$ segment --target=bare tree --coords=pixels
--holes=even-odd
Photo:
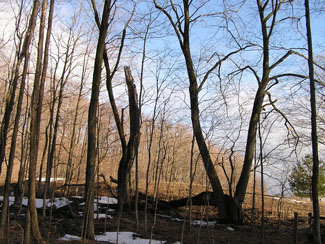
[[[0,231],[0,242],[4,242],[6,237],[5,233],[7,222],[7,215],[9,211],[9,199],[11,178],[14,164],[14,160],[16,151],[16,143],[17,139],[21,113],[24,94],[26,79],[29,66],[30,54],[29,47],[34,31],[36,23],[36,9],[32,9],[35,11],[33,11],[29,21],[30,21],[28,29],[24,40],[27,44],[24,45],[25,50],[22,50],[24,58],[25,58],[24,62],[23,73],[22,71],[20,86],[15,118],[14,121],[14,126],[11,141],[11,145],[10,149],[9,160],[7,168],[5,185],[3,206],[1,214]],[[24,7],[21,4],[20,8]],[[16,76],[19,73],[15,73]],[[19,61],[17,65],[19,65]],[[17,79],[18,77],[14,77]],[[21,16],[18,17],[21,18]],[[18,70],[15,71],[18,72]]]
[[[105,50],[105,41],[108,29],[112,0],[105,0],[101,23],[98,18],[99,28],[99,36],[97,44],[96,54],[93,74],[93,78],[91,94],[91,98],[89,107],[88,120],[88,138],[87,161],[86,177],[85,192],[85,199],[86,199],[84,215],[84,224],[82,233],[82,237],[89,239],[94,239],[94,188],[95,168],[97,156],[97,152],[96,145],[97,141],[96,136],[97,132],[96,131],[98,99],[99,97],[102,69],[103,57]]]
[[[25,229],[25,235],[24,239],[25,243],[30,243],[30,230],[35,243],[43,243],[39,228],[36,207],[35,197],[36,193],[35,189],[36,177],[36,167],[38,155],[40,124],[42,112],[43,95],[44,91],[44,85],[47,71],[48,55],[52,25],[53,14],[54,0],[51,0],[51,9],[49,13],[47,31],[45,42],[45,48],[43,51],[44,41],[44,37],[46,17],[47,7],[47,0],[44,0],[42,4],[38,48],[37,55],[37,59],[34,83],[31,105],[30,141],[30,154],[29,177],[29,185],[28,208]],[[34,4],[38,6],[38,2]]]
[[[69,147],[68,152],[67,169],[66,167],[65,185],[64,192],[68,194],[69,194],[69,186],[68,186],[71,182],[73,178],[73,160],[75,145],[78,138],[77,135],[77,122],[79,113],[79,109],[81,105],[81,98],[82,100],[84,86],[87,78],[87,66],[89,63],[90,44],[89,41],[84,54],[83,60],[81,77],[80,78],[80,85],[76,103],[75,108],[75,110],[73,118],[72,129]]]
[[[173,1],[169,1],[171,12],[175,18],[169,13],[167,7],[163,7],[158,4],[156,0],[153,0],[156,8],[166,15],[176,35],[184,57],[185,59],[189,83],[190,104],[191,108],[191,115],[193,130],[202,158],[206,172],[212,187],[214,195],[218,203],[218,211],[219,217],[222,222],[227,222],[240,223],[242,220],[238,210],[239,206],[235,198],[226,198],[225,196],[215,168],[212,161],[202,130],[200,122],[199,99],[199,93],[212,72],[219,67],[220,67],[223,62],[233,55],[245,49],[245,47],[240,47],[236,50],[227,54],[212,66],[205,74],[200,84],[198,82],[197,74],[194,67],[190,45],[190,25],[202,16],[201,15],[195,16],[196,13],[205,5],[204,3],[195,8],[192,1],[182,0],[183,6],[179,5],[174,5]],[[191,11],[192,7],[194,8],[193,13]],[[226,203],[227,199],[231,201]]]
[[[11,82],[10,82],[5,104],[5,111],[1,122],[0,131],[0,175],[3,161],[4,160],[6,147],[8,130],[11,117],[11,114],[13,110],[18,82],[20,74],[19,73],[20,67],[25,57],[25,61],[26,59],[26,53],[28,56],[31,42],[34,32],[36,22],[38,7],[36,4],[37,1],[34,1],[34,5],[36,5],[36,7],[33,6],[33,9],[29,21],[28,28],[23,41],[22,46],[17,48],[17,60],[15,65]],[[20,11],[20,15],[16,24],[18,29],[20,21],[23,6],[21,4]],[[26,63],[28,67],[28,62],[26,60],[25,65]]]
[[[60,85],[59,88],[59,93],[57,98],[53,102],[57,101],[57,105],[55,119],[53,129],[53,133],[52,140],[49,145],[49,149],[47,161],[46,176],[44,191],[43,198],[43,216],[45,216],[46,202],[47,192],[50,185],[50,181],[52,170],[53,163],[56,149],[56,143],[58,131],[61,108],[63,102],[63,98],[64,90],[66,84],[70,77],[71,73],[73,69],[73,65],[76,47],[78,43],[79,36],[73,38],[72,27],[75,23],[73,22],[71,28],[70,26],[69,32],[65,55],[62,73],[58,81]]]
[[[310,89],[310,95],[311,117],[311,123],[312,127],[311,134],[312,141],[313,163],[312,186],[312,195],[314,216],[313,233],[314,238],[313,242],[318,244],[322,243],[321,239],[320,224],[320,214],[318,194],[319,170],[318,144],[317,131],[317,117],[315,88],[314,71],[313,51],[312,36],[310,18],[309,0],[305,0],[305,12],[306,24],[308,47],[308,65],[309,69]]]
[[[262,77],[259,77],[255,71],[252,71],[258,82],[258,88],[255,95],[253,106],[250,119],[246,143],[246,147],[243,167],[236,189],[235,197],[241,204],[244,200],[251,171],[252,162],[253,160],[256,142],[256,138],[258,123],[261,111],[262,112],[265,95],[269,94],[268,90],[275,84],[270,85],[271,77],[270,75],[272,70],[273,70],[285,60],[294,52],[290,51],[287,52],[272,64],[270,62],[270,40],[276,25],[278,24],[277,15],[280,8],[286,1],[279,0],[269,1],[264,3],[258,0],[257,3],[259,13],[259,17],[261,25],[261,30],[263,39],[263,43],[262,47],[263,51],[263,70]],[[251,66],[245,68],[252,70]],[[274,105],[271,99],[271,104]]]
[[[128,187],[130,172],[139,142],[140,118],[136,89],[130,69],[126,67],[124,68],[127,86],[128,88],[129,104],[130,126],[130,135],[128,143],[126,141],[126,135],[124,134],[123,121],[123,111],[122,114],[122,118],[120,119],[113,91],[112,81],[118,69],[126,35],[126,29],[133,15],[135,7],[134,5],[133,10],[123,29],[116,60],[113,68],[111,68],[110,61],[108,57],[107,51],[105,51],[103,56],[106,72],[106,86],[114,117],[120,140],[122,149],[122,156],[119,164],[118,175],[118,198],[120,214],[122,210],[124,202],[129,200],[129,194]],[[98,26],[100,26],[99,18],[94,1],[92,1],[93,8],[95,13],[95,20]],[[110,9],[116,8],[115,2],[112,2]],[[134,90],[130,87],[134,85]],[[114,15],[110,17],[113,19]]]

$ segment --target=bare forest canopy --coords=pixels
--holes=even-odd
[[[94,181],[112,178],[117,181],[119,188],[119,202],[127,201],[129,189],[147,193],[150,187],[154,193],[158,181],[165,185],[167,193],[174,183],[194,184],[214,192],[215,199],[223,199],[223,193],[235,198],[236,204],[244,202],[245,194],[253,192],[253,182],[265,182],[264,192],[290,195],[288,180],[291,170],[299,159],[311,152],[311,135],[308,54],[305,20],[305,7],[302,1],[273,0],[269,1],[243,1],[239,0],[215,1],[170,1],[164,0],[142,1],[133,0],[101,1],[41,1],[4,1],[0,7],[0,119],[1,123],[0,156],[0,181],[22,182],[29,177],[31,187],[37,186],[38,179],[46,178],[46,187],[50,187],[50,177],[64,178],[65,184],[86,184],[85,197],[90,199]],[[324,36],[325,8],[323,1],[315,0],[310,2],[312,34],[314,49],[314,70],[316,87],[317,123],[320,158],[324,158],[325,128],[324,86],[325,82]],[[219,215],[224,206],[218,202]],[[83,237],[93,238],[90,232]],[[45,190],[44,196],[50,193]]]

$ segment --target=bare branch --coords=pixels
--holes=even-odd
[[[240,48],[232,52],[228,53],[225,57],[221,59],[216,63],[215,64],[213,67],[208,70],[203,79],[198,88],[198,92],[200,92],[204,84],[208,78],[211,73],[219,66],[223,63],[222,62],[226,60],[231,56],[251,46],[252,45],[247,45],[249,46],[246,46],[242,48]]]
[[[183,48],[184,45],[183,42],[181,35],[181,30],[178,29],[176,24],[174,23],[173,19],[169,13],[162,7],[155,1],[157,0],[153,0],[154,3],[156,8],[165,14],[166,16],[169,20],[177,36],[179,42],[182,48]],[[179,21],[179,19],[176,20]]]

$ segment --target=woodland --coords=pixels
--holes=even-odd
[[[156,237],[169,243],[284,243],[293,243],[289,231],[295,210],[307,216],[312,211],[312,224],[307,229],[307,242],[322,243],[321,214],[325,214],[325,206],[320,202],[319,179],[324,177],[319,167],[324,157],[325,133],[324,96],[325,80],[324,44],[325,3],[321,0],[219,0],[3,0],[0,8],[0,243],[101,243],[105,241],[98,234],[108,235],[106,229],[113,230],[117,239],[110,239],[105,243],[130,243],[119,240],[119,230],[136,232],[153,244]],[[293,199],[291,172],[304,155],[310,155],[310,200]],[[77,234],[77,239],[59,240],[63,235]]]

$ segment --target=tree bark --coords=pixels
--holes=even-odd
[[[103,56],[105,49],[105,38],[106,38],[111,7],[111,0],[105,0],[105,3],[103,11],[102,20],[99,29],[99,36],[97,44],[96,54],[94,67],[91,97],[89,108],[88,119],[88,138],[87,161],[86,175],[85,196],[86,202],[85,206],[84,219],[84,224],[83,229],[82,238],[94,239],[94,189],[95,167],[97,155],[96,140],[97,142],[96,135],[97,111],[100,88],[101,76],[102,70]]]
[[[280,7],[281,3],[277,0],[276,0],[272,9],[272,12],[266,17],[264,16],[265,6],[260,2],[262,1],[257,1],[263,39],[263,71],[262,78],[258,82],[258,88],[255,97],[249,125],[246,143],[246,147],[243,168],[238,182],[236,188],[235,197],[240,204],[244,201],[251,170],[254,154],[256,142],[257,128],[259,119],[263,106],[264,99],[266,92],[267,87],[270,81],[270,74],[271,70],[275,67],[287,57],[287,54],[280,59],[271,66],[269,60],[270,58],[269,43],[272,32],[276,22],[276,14]],[[268,20],[273,21],[270,25],[271,27],[268,26]]]
[[[15,66],[14,71],[13,78],[10,84],[8,93],[6,98],[5,105],[5,110],[1,124],[0,129],[0,176],[1,174],[2,165],[5,155],[6,146],[7,140],[8,130],[12,112],[14,107],[16,91],[20,74],[19,73],[20,66],[24,58],[26,59],[26,55],[29,55],[29,49],[34,32],[35,27],[36,25],[37,13],[39,6],[39,2],[34,0],[34,5],[32,11],[31,16],[29,20],[28,29],[24,39],[20,54],[18,52],[17,62]],[[37,6],[36,3],[37,2]]]
[[[33,91],[32,97],[31,112],[30,137],[30,154],[29,177],[28,186],[29,184],[28,209],[28,214],[30,214],[30,218],[31,224],[30,226],[32,235],[35,243],[44,243],[42,239],[41,234],[39,229],[38,218],[36,208],[36,199],[35,201],[36,193],[35,189],[36,181],[36,168],[38,156],[40,125],[42,110],[42,106],[44,89],[44,85],[46,76],[48,59],[49,41],[51,31],[52,21],[50,15],[49,18],[46,41],[45,46],[44,55],[43,57],[43,53],[46,12],[47,10],[47,0],[44,0],[42,6],[40,25],[39,38],[36,67]],[[25,228],[25,243],[30,243],[30,240],[28,238],[28,233],[30,230]]]
[[[16,142],[18,134],[19,125],[21,113],[24,94],[26,80],[29,63],[30,55],[29,46],[31,45],[26,45],[24,50],[25,56],[24,64],[19,93],[17,104],[17,109],[14,121],[14,125],[13,132],[11,140],[11,145],[10,149],[9,160],[7,168],[5,184],[4,189],[4,196],[3,205],[1,213],[0,228],[0,243],[5,242],[4,238],[6,237],[5,231],[6,229],[8,216],[7,215],[9,212],[9,203],[10,187],[15,155],[16,151]],[[27,39],[31,39],[32,35],[33,35],[36,23],[36,11],[33,11],[30,18],[30,22],[28,30],[25,37],[25,41]],[[26,41],[30,43],[30,40]]]
[[[210,156],[209,151],[205,142],[202,131],[200,123],[200,118],[198,97],[199,89],[198,91],[197,79],[195,74],[194,67],[192,61],[190,49],[189,27],[190,21],[189,10],[189,6],[187,1],[183,1],[184,3],[185,16],[184,29],[183,38],[184,36],[184,43],[182,48],[183,54],[185,58],[188,75],[190,84],[189,89],[191,109],[191,116],[194,135],[196,139],[200,152],[204,165],[206,171],[214,193],[216,199],[218,199],[218,211],[219,217],[222,222],[229,222],[232,217],[234,222],[239,222],[235,218],[239,216],[229,216],[227,212],[225,198],[222,187],[219,180],[218,176]]]
[[[135,157],[139,142],[140,134],[140,114],[138,104],[137,93],[133,78],[129,67],[124,67],[126,82],[128,90],[129,101],[130,133],[129,139],[126,151],[122,156],[119,166],[118,171],[118,197],[119,207],[121,210],[125,201],[129,201],[129,193],[128,189],[129,177],[130,173]]]
[[[315,85],[314,76],[313,57],[313,53],[312,36],[310,18],[309,0],[305,0],[305,10],[306,26],[308,46],[308,64],[309,68],[310,90],[310,95],[311,117],[311,122],[312,128],[311,135],[312,141],[313,163],[312,188],[313,211],[314,213],[313,236],[313,242],[316,244],[322,244],[321,238],[320,223],[320,214],[318,194],[319,174],[319,162],[318,149],[317,126],[317,115],[316,104]]]
[[[189,80],[189,90],[190,98],[191,116],[193,131],[202,159],[205,169],[212,187],[215,198],[218,199],[218,213],[220,221],[226,223],[232,222],[238,224],[242,222],[241,218],[241,214],[237,214],[240,207],[236,199],[232,197],[232,204],[227,205],[225,196],[220,182],[215,168],[211,159],[209,151],[204,138],[200,123],[200,116],[198,96],[202,85],[204,84],[204,80],[199,87],[192,59],[190,47],[190,5],[191,3],[187,0],[183,0],[183,5],[184,19],[178,18],[176,22],[183,23],[182,29],[180,24],[176,24],[166,10],[157,4],[158,3],[154,0],[155,7],[161,11],[167,16],[173,27],[179,41],[180,46],[184,56]],[[207,73],[204,79],[206,80],[211,72],[221,64],[218,61]]]
[[[17,214],[15,215],[19,216],[21,211],[23,198],[25,187],[24,179],[25,179],[27,164],[27,156],[29,149],[28,143],[29,141],[29,131],[28,126],[29,128],[30,115],[29,111],[30,111],[28,104],[28,98],[27,101],[26,108],[25,110],[24,123],[22,127],[21,143],[21,147],[20,149],[21,153],[20,162],[20,167],[19,171],[17,185],[16,183],[14,191],[15,197],[14,206],[17,210]]]

